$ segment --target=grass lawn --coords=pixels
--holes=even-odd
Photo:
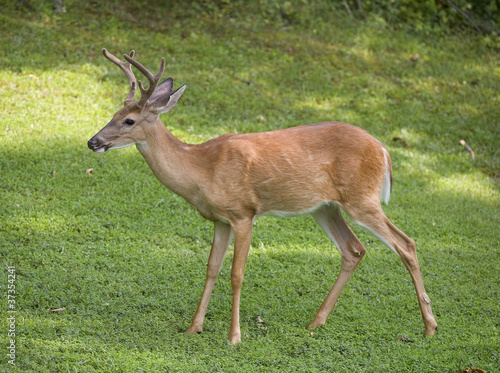
[[[43,8],[17,10],[10,0],[0,14],[0,293],[3,300],[0,309],[0,372],[458,372],[473,366],[488,372],[500,371],[500,62],[498,41],[493,37],[395,29],[376,17],[356,22],[345,13],[289,25],[256,15],[207,12],[133,2],[67,1],[67,12],[58,17]],[[242,344],[235,346],[228,343],[231,302],[230,271],[233,250],[228,252],[208,309],[202,335],[185,335],[201,295],[213,229],[189,204],[160,185],[134,147],[95,155],[85,144],[121,106],[129,87],[123,73],[101,55],[103,46],[116,55],[135,49],[139,60],[155,72],[163,55],[167,60],[166,76],[173,76],[176,86],[189,85],[177,108],[161,117],[171,132],[185,142],[199,143],[224,133],[263,131],[335,119],[362,127],[386,144],[393,158],[394,182],[390,205],[383,208],[392,221],[416,241],[422,274],[440,329],[434,338],[426,338],[411,278],[398,257],[363,229],[352,227],[368,250],[325,325],[311,332],[306,329],[333,284],[340,269],[340,255],[310,216],[290,219],[263,218],[257,219],[243,284],[241,310]],[[15,342],[15,365],[9,364],[11,339]],[[475,159],[459,144],[462,139],[475,151]]]

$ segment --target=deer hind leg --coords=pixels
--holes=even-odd
[[[227,251],[232,234],[232,230],[230,225],[222,222],[216,222],[214,225],[214,238],[207,268],[207,275],[204,290],[196,312],[193,318],[191,325],[186,333],[193,334],[201,332],[207,307],[212,293],[213,288],[221,268],[223,260]]]
[[[425,327],[425,333],[428,337],[434,335],[437,329],[437,325],[432,312],[429,298],[426,294],[417,258],[416,247],[414,240],[408,237],[389,220],[379,206],[360,210],[344,206],[345,210],[353,219],[358,224],[371,232],[398,255],[411,275],[412,280],[415,288]]]
[[[319,309],[313,321],[308,328],[309,329],[325,324],[327,318],[336,304],[340,294],[366,252],[365,248],[351,230],[342,216],[339,206],[329,205],[313,213],[314,218],[316,219],[323,230],[338,248],[341,254],[341,270],[332,288]]]

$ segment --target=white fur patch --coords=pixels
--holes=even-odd
[[[314,217],[324,232],[328,237],[334,244],[336,246],[342,256],[342,252],[338,243],[333,235],[330,230],[328,224],[330,220],[327,215],[313,214]]]
[[[267,211],[264,213],[259,215],[264,215],[277,217],[286,218],[299,216],[313,213],[320,208],[326,204],[328,204],[331,202],[325,202],[312,207],[312,208],[300,211],[285,211],[273,210]]]
[[[135,144],[135,142],[131,142],[131,143],[122,144],[118,145],[114,145],[108,148],[108,150],[112,150],[117,149],[128,147]]]
[[[391,176],[390,172],[388,159],[389,155],[386,149],[382,148],[384,154],[385,168],[386,170],[384,178],[381,193],[381,197],[380,195],[381,200],[384,204],[388,204],[390,198],[391,190]]]

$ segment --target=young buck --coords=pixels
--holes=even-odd
[[[392,224],[382,210],[380,200],[387,203],[390,195],[392,179],[391,159],[387,150],[381,143],[362,129],[339,122],[312,124],[261,133],[227,134],[198,145],[185,144],[172,135],[160,120],[159,115],[172,109],[180,99],[186,86],[173,90],[173,80],[169,78],[158,84],[165,68],[164,57],[158,74],[154,75],[134,58],[134,51],[124,55],[125,63],[103,49],[105,57],[122,69],[129,80],[130,89],[124,105],[104,128],[88,141],[88,147],[98,153],[135,144],[157,178],[169,189],[193,205],[203,217],[214,222],[214,237],[209,258],[205,287],[188,333],[197,333],[201,331],[209,300],[232,236],[234,233],[234,256],[231,272],[232,300],[232,315],[229,338],[232,343],[240,343],[239,307],[244,268],[251,241],[253,221],[257,216],[268,215],[287,217],[310,213],[316,220],[341,253],[341,271],[309,328],[323,325],[335,305],[342,290],[366,252],[365,248],[348,226],[341,213],[341,208],[358,224],[371,232],[400,257],[412,277],[425,326],[426,335],[432,336],[437,328],[419,269],[414,241]],[[137,82],[130,65],[134,66],[150,81],[147,90],[139,80],[141,99],[134,103]]]

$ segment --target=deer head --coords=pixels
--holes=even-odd
[[[145,138],[144,127],[153,124],[159,119],[159,115],[169,111],[177,104],[187,85],[184,85],[173,92],[173,78],[168,78],[158,85],[159,81],[165,70],[165,58],[162,58],[159,71],[155,76],[140,63],[134,59],[135,52],[133,49],[128,55],[124,53],[125,63],[103,48],[103,55],[123,70],[130,83],[130,89],[124,103],[124,107],[115,113],[111,121],[100,131],[88,141],[88,147],[95,152],[103,152],[110,149],[117,149],[144,142]],[[131,68],[132,64],[149,80],[149,85],[146,90],[141,80],[138,83],[142,96],[138,102],[134,101],[137,85],[137,81]]]

